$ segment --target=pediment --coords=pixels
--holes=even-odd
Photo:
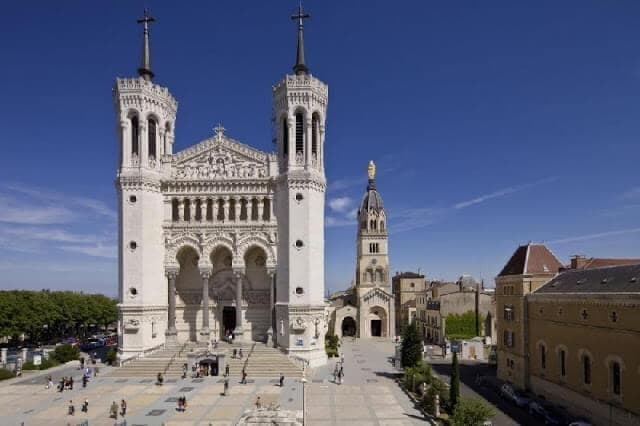
[[[263,152],[222,135],[217,135],[173,155],[173,176],[178,179],[192,179],[196,180],[209,179],[239,179],[264,178],[268,176],[269,170],[269,157],[267,153]]]
[[[379,288],[374,288],[362,296],[362,299],[368,302],[371,301],[378,301],[389,302],[393,297],[392,295]]]

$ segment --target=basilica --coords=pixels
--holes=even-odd
[[[178,104],[168,88],[157,84],[151,67],[149,33],[153,18],[146,13],[138,22],[144,25],[142,61],[136,77],[116,79],[113,92],[119,143],[119,167],[116,180],[119,205],[119,358],[124,361],[168,345],[191,341],[207,343],[233,334],[234,342],[262,341],[276,346],[286,353],[304,359],[312,366],[325,364],[324,337],[328,329],[328,314],[324,298],[324,220],[326,180],[324,170],[325,119],[328,101],[328,86],[311,74],[304,60],[303,21],[309,16],[300,9],[293,17],[297,24],[297,53],[293,71],[273,86],[273,118],[277,152],[260,151],[230,137],[220,124],[213,136],[179,152],[174,152],[176,121]]]

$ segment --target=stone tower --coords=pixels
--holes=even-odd
[[[166,154],[172,154],[177,103],[167,88],[153,83],[154,74],[151,69],[149,43],[149,24],[154,21],[145,10],[144,17],[138,21],[144,28],[142,55],[142,62],[136,78],[117,78],[113,91],[119,144],[119,165],[116,183],[119,206],[119,318],[118,329],[120,358],[159,346],[165,342],[164,330],[167,324],[167,289],[164,275],[163,198],[161,191],[161,179],[168,173],[169,165],[163,159]]]
[[[366,320],[367,311],[362,306],[362,301],[365,295],[375,288],[382,290],[387,294],[391,294],[389,269],[387,220],[382,198],[376,188],[375,177],[375,163],[371,160],[368,167],[368,184],[358,211],[357,253],[356,270],[356,293],[359,306],[359,337],[369,337],[376,334],[366,328],[371,326],[371,322]],[[390,327],[384,331],[380,329],[380,334],[390,336],[395,331]],[[383,320],[383,327],[390,322]],[[390,318],[391,313],[387,312]]]
[[[274,338],[279,346],[291,355],[306,359],[311,366],[327,363],[324,349],[325,321],[324,290],[324,214],[326,181],[324,173],[324,133],[328,96],[328,86],[310,74],[304,60],[303,20],[309,17],[301,9],[291,18],[298,21],[298,35],[297,58],[292,75],[288,75],[273,87],[273,116],[278,152],[280,174],[277,179],[276,212],[278,227],[278,253],[276,303],[276,328]]]

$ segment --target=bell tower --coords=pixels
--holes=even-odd
[[[143,24],[143,40],[141,65],[137,77],[116,79],[113,91],[117,130],[119,139],[119,165],[116,180],[119,208],[119,244],[118,253],[119,275],[119,302],[118,345],[119,357],[124,360],[141,352],[158,346],[165,342],[165,331],[167,322],[167,287],[164,272],[163,209],[163,196],[161,192],[161,179],[169,174],[177,107],[177,103],[167,88],[154,83],[150,57],[149,25],[155,21],[146,11],[138,23]]]
[[[306,359],[312,367],[326,363],[324,337],[326,330],[324,299],[324,216],[326,181],[324,173],[324,154],[325,122],[328,98],[328,86],[312,75],[305,62],[303,32],[305,19],[310,17],[299,5],[298,13],[291,17],[298,22],[296,62],[292,73],[273,87],[273,118],[275,139],[277,143],[280,173],[277,179],[276,212],[278,227],[278,258],[276,288],[276,329],[274,335],[277,345],[291,355]]]

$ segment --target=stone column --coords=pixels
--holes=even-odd
[[[241,199],[239,198],[235,198],[235,202],[234,207],[235,213],[234,222],[240,222],[241,203]]]
[[[132,145],[130,140],[131,132],[129,128],[129,120],[121,120],[120,123],[122,135],[122,142],[120,147],[121,159],[121,166],[125,166],[127,167],[131,166],[130,161],[131,155]]]
[[[273,344],[274,348],[276,346],[276,342],[274,338],[274,316],[275,294],[275,287],[276,283],[275,278],[275,269],[269,268],[268,272],[269,280],[269,327],[267,331],[267,347]]]
[[[175,341],[177,336],[176,321],[176,291],[175,287],[178,274],[178,269],[176,268],[166,269],[165,273],[168,279],[168,318],[167,329],[165,333],[167,342],[168,340]]]
[[[203,342],[209,343],[210,337],[209,318],[210,314],[209,309],[209,279],[211,275],[211,271],[210,268],[201,268],[200,273],[202,280],[202,294],[203,300],[202,304],[203,318],[202,327],[200,331],[200,340]]]
[[[157,159],[159,160],[165,153],[165,131],[164,127],[158,127],[158,132],[159,140],[155,142],[157,142]]]
[[[5,366],[7,362],[7,356],[8,348],[4,348],[0,349],[0,365],[1,365]]]
[[[185,217],[184,214],[184,199],[180,198],[178,198],[178,221],[183,221]]]
[[[230,203],[229,202],[229,197],[226,196],[222,198],[223,202],[222,206],[223,212],[223,222],[229,219],[229,212],[228,208]]]
[[[234,331],[234,342],[243,342],[243,331],[244,333],[242,310],[242,288],[243,274],[242,270],[236,269],[234,272],[236,283],[236,327]]]
[[[190,197],[190,221],[191,223],[196,222],[197,204],[197,200],[199,200],[195,197]]]
[[[269,201],[269,217],[271,222],[275,222],[276,220],[274,212],[274,198],[271,194],[267,197]]]
[[[265,198],[259,198],[258,201],[258,221],[264,221],[263,217],[264,213],[264,208]]]
[[[218,199],[216,198],[212,198],[212,221],[217,221],[217,217],[219,208]]]
[[[312,122],[311,117],[306,117],[305,122],[304,132],[305,150],[305,164],[307,168],[310,168],[312,164],[311,146],[312,144]]]
[[[140,165],[143,167],[149,167],[148,146],[148,141],[147,120],[140,118],[139,121],[139,145],[138,147],[140,155]]]

